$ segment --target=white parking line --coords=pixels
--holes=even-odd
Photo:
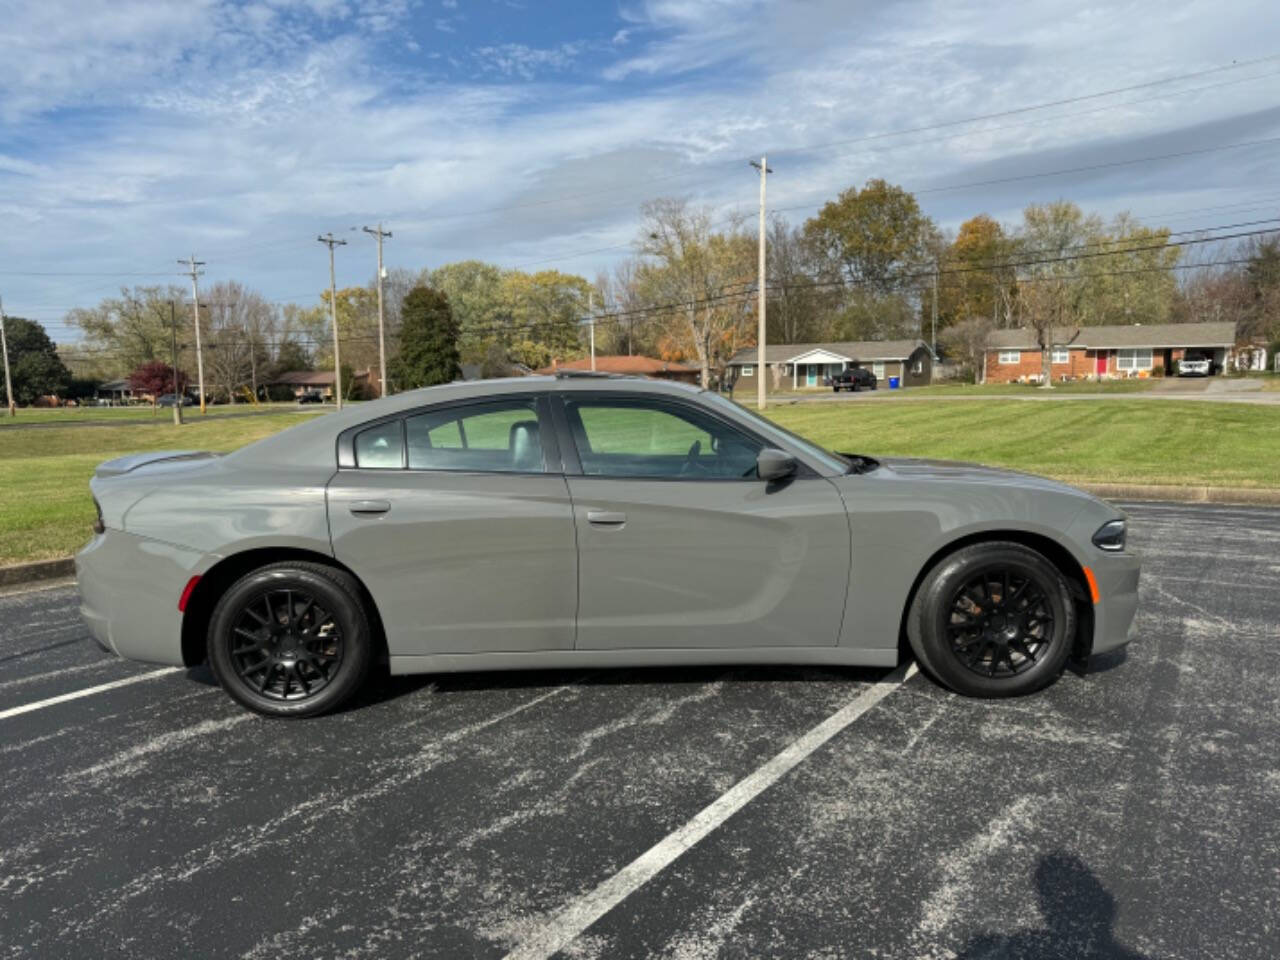
[[[883,681],[864,691],[835,713],[800,737],[727,791],[684,824],[595,888],[570,903],[553,916],[531,937],[506,955],[505,960],[546,960],[566,947],[595,922],[654,877],[832,738],[899,687],[916,672],[916,664],[912,663],[895,671]]]
[[[107,683],[7,709],[0,712],[0,720],[27,713],[69,701],[93,695],[136,683],[183,671],[182,667],[167,667]]]

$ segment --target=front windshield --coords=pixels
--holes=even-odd
[[[833,453],[794,433],[753,411],[710,390],[702,392],[713,404],[726,408],[739,415],[748,418],[761,433],[779,435],[834,472],[843,473],[849,469],[850,461],[841,455]]]

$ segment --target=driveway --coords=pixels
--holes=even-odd
[[[1006,702],[965,701],[902,671],[759,668],[512,673],[380,680],[352,710],[309,722],[270,722],[237,710],[203,671],[158,671],[101,654],[78,622],[73,587],[59,586],[0,598],[0,956],[213,957],[1022,957],[1272,958],[1280,954],[1280,709],[1280,593],[1280,510],[1135,504],[1132,543],[1146,557],[1137,643],[1084,677],[1069,673],[1043,694]]]

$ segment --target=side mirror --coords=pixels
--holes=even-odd
[[[779,480],[792,475],[796,472],[797,466],[796,460],[790,455],[776,448],[764,448],[759,453],[757,459],[757,471],[759,479],[767,481]]]

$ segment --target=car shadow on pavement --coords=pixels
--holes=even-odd
[[[1037,960],[1050,957],[1069,957],[1081,960],[1155,960],[1117,943],[1112,930],[1116,914],[1116,900],[1080,858],[1061,852],[1042,857],[1036,869],[1035,878],[1038,902],[1045,924],[1043,928],[1022,930],[1011,934],[989,933],[973,937],[958,951],[957,960]]]

